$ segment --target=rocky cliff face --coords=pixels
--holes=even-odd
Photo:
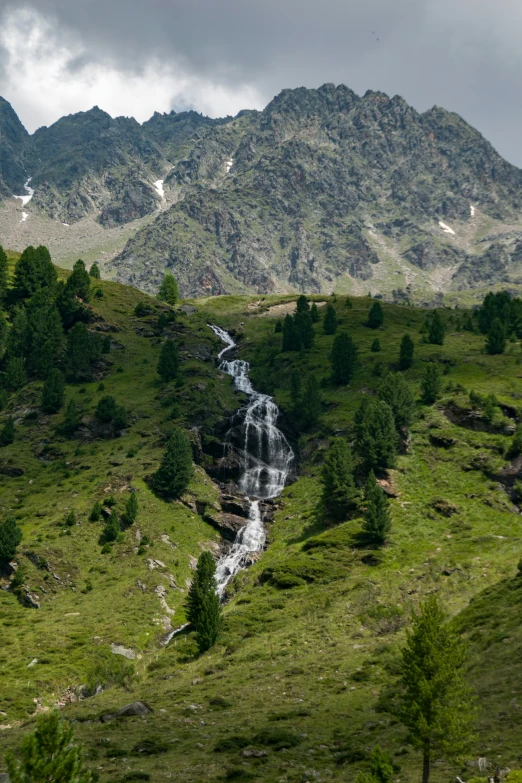
[[[24,193],[23,186],[26,179],[23,159],[29,136],[10,104],[0,97],[0,196],[7,197],[15,193]]]

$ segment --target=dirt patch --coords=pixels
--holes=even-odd
[[[292,301],[271,306],[265,311],[259,314],[262,317],[279,317],[294,313],[296,309],[296,301]],[[323,307],[328,303],[326,301],[314,302],[318,308]]]

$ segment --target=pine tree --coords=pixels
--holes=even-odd
[[[92,777],[84,763],[81,746],[74,743],[74,725],[63,719],[58,712],[39,714],[35,730],[23,736],[19,751],[8,751],[6,758],[7,767],[11,783],[91,783]]]
[[[65,383],[63,375],[57,368],[51,370],[43,386],[41,402],[42,410],[47,413],[57,413],[61,408],[64,401],[65,387]]]
[[[372,343],[371,348],[371,352],[375,352],[373,353],[379,352],[382,350],[379,338],[375,338]]]
[[[349,383],[355,371],[357,364],[357,349],[350,335],[345,332],[340,332],[334,339],[331,357],[334,383],[338,385],[345,385]]]
[[[14,442],[15,434],[15,426],[13,417],[9,416],[6,420],[0,432],[0,446],[6,446],[11,444]]]
[[[35,293],[42,288],[47,287],[53,288],[56,284],[57,278],[56,270],[52,263],[51,257],[47,248],[43,246],[36,248],[29,246],[22,253],[15,267],[14,284],[14,291],[17,297],[24,298],[30,297]]]
[[[442,379],[439,369],[436,364],[430,363],[426,368],[425,374],[421,382],[422,396],[422,402],[426,405],[431,405],[439,398],[442,388]]]
[[[90,296],[90,284],[91,282],[89,274],[86,270],[85,263],[81,260],[79,260],[74,264],[73,269],[66,282],[66,287],[71,294],[85,302],[89,302]]]
[[[412,366],[414,354],[414,344],[409,334],[405,334],[401,341],[399,359],[399,365],[401,370],[407,370]]]
[[[30,367],[38,377],[45,378],[49,373],[60,361],[64,352],[65,339],[60,315],[56,307],[51,304],[46,294],[48,289],[43,289],[30,299],[27,306],[29,342],[27,351],[28,355],[28,363]]]
[[[338,320],[335,308],[330,304],[328,304],[326,310],[323,322],[323,328],[326,335],[332,335],[336,333],[338,325]]]
[[[309,313],[310,308],[308,299],[303,294],[296,300],[296,312],[300,312]]]
[[[294,318],[288,314],[285,317],[283,324],[283,339],[282,348],[283,352],[290,351],[299,351],[302,344],[296,329]]]
[[[27,382],[27,378],[24,359],[14,356],[16,357],[9,358],[6,366],[5,377],[5,382],[8,389],[15,391],[23,387]]]
[[[506,331],[504,326],[500,319],[496,318],[493,322],[487,334],[487,338],[485,343],[486,351],[489,355],[499,355],[504,353],[506,345]]]
[[[290,379],[290,396],[293,408],[297,409],[300,403],[302,395],[302,374],[298,369],[294,369],[291,374]]]
[[[194,627],[199,650],[203,652],[212,647],[218,636],[221,624],[221,615],[219,598],[216,593],[215,562],[210,552],[206,551],[200,555],[192,583],[189,589],[186,607],[188,621]]]
[[[365,490],[365,497],[366,509],[364,514],[363,535],[365,540],[369,543],[375,546],[381,546],[385,543],[387,535],[391,528],[391,523],[388,499],[376,480],[372,469],[369,474]]]
[[[389,753],[381,749],[378,744],[373,750],[370,756],[370,769],[371,777],[375,783],[392,783],[395,773],[393,762]]]
[[[137,495],[135,492],[131,492],[126,502],[124,516],[124,520],[126,524],[131,525],[134,523],[138,515],[139,507]]]
[[[283,325],[280,319],[279,318],[276,322],[274,330],[275,334],[282,333],[283,329]]]
[[[363,463],[364,468],[368,471],[394,467],[397,451],[397,436],[392,409],[387,403],[365,395],[356,413],[354,420],[356,435],[356,449]]]
[[[121,531],[121,527],[116,510],[113,508],[109,517],[106,522],[99,540],[99,544],[109,544],[116,541]]]
[[[94,279],[101,279],[101,275],[100,270],[98,265],[95,261],[91,266],[89,272],[89,276]]]
[[[67,349],[66,353],[67,363],[67,373],[70,378],[75,381],[88,377],[91,357],[91,344],[90,337],[85,324],[78,322],[70,330],[67,337]]]
[[[355,507],[358,494],[354,478],[354,462],[348,441],[344,438],[337,438],[327,453],[322,470],[322,482],[323,486],[322,499],[323,506],[328,515],[338,521],[344,520]]]
[[[412,422],[415,411],[415,401],[409,385],[400,372],[388,375],[381,385],[379,392],[379,398],[388,404],[392,410],[397,431],[407,428]]]
[[[375,329],[381,327],[383,323],[384,319],[384,315],[382,306],[379,301],[375,301],[369,309],[368,320],[367,324],[370,328]]]
[[[4,569],[15,556],[16,550],[22,539],[22,532],[13,516],[9,516],[2,522],[0,522],[0,570]]]
[[[110,423],[113,419],[116,413],[117,405],[115,398],[110,395],[104,395],[98,402],[95,413],[96,418],[103,423]]]
[[[508,458],[512,459],[522,454],[522,424],[518,424],[514,435],[510,445],[507,450],[506,455]]]
[[[29,344],[30,337],[27,313],[25,307],[21,306],[17,306],[14,310],[12,318],[12,326],[8,333],[6,349],[8,358],[17,357],[25,357]]]
[[[166,302],[171,305],[175,305],[179,297],[179,291],[177,282],[171,273],[166,273],[164,277],[158,293],[158,299]]]
[[[310,315],[313,324],[317,323],[320,319],[320,315],[319,310],[316,303],[314,302],[311,306],[310,311]]]
[[[348,296],[345,302],[345,306],[347,309],[351,309],[353,308],[353,304],[351,298],[349,297]]]
[[[157,371],[161,378],[165,382],[169,382],[173,380],[177,377],[179,370],[179,355],[177,347],[173,340],[168,339],[163,343],[158,364]]]
[[[89,516],[89,521],[96,522],[100,520],[102,512],[102,506],[100,502],[96,501],[93,506]]]
[[[155,491],[173,498],[178,498],[185,492],[192,477],[193,470],[192,465],[192,452],[189,440],[181,430],[175,429],[168,443],[159,468],[154,474],[152,480]]]
[[[6,347],[8,334],[9,330],[8,326],[7,321],[4,314],[0,310],[0,359],[3,355]]]
[[[314,343],[315,333],[311,317],[309,311],[298,310],[293,318],[294,322],[295,332],[299,341],[299,348],[310,349]]]
[[[8,261],[7,256],[2,246],[0,246],[0,302],[5,301],[7,295],[8,289]]]
[[[443,345],[446,331],[444,323],[438,311],[436,309],[435,312],[427,317],[426,324],[428,331],[428,341],[430,344]]]
[[[432,759],[443,757],[451,759],[460,757],[467,749],[472,736],[475,713],[472,694],[465,681],[464,672],[466,657],[465,647],[446,622],[444,613],[435,596],[430,596],[421,604],[419,613],[413,613],[411,630],[407,630],[407,641],[402,650],[401,675],[400,679],[401,691],[397,712],[399,718],[408,730],[410,743],[421,751],[423,756],[422,783],[429,783]]]
[[[80,418],[77,406],[74,400],[69,400],[65,410],[64,419],[57,429],[61,433],[69,437],[73,435],[80,425]]]
[[[316,425],[320,420],[322,412],[322,397],[318,380],[313,374],[308,378],[300,406],[300,412],[299,416],[302,428],[306,430]]]

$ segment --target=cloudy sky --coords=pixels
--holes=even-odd
[[[132,115],[142,122],[154,112],[192,108],[212,116],[233,114],[243,108],[261,108],[284,87],[319,86],[325,82],[344,83],[360,94],[370,88],[401,95],[421,112],[436,104],[457,112],[479,129],[506,158],[522,167],[522,2],[518,0],[259,0],[26,0],[0,0],[0,94],[11,102],[29,131],[52,123],[61,116],[98,105],[113,115]]]

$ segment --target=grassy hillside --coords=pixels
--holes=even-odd
[[[148,299],[132,289],[106,282],[94,310],[117,328],[101,391],[98,381],[66,388],[89,415],[102,394],[112,394],[132,412],[132,424],[120,438],[83,443],[56,438],[56,419],[38,413],[39,383],[30,384],[12,399],[8,410],[17,420],[18,438],[0,453],[1,464],[24,469],[20,477],[1,476],[2,510],[13,509],[25,532],[20,552],[32,593],[39,594],[40,609],[23,608],[11,592],[0,592],[2,632],[2,750],[16,746],[38,709],[60,702],[67,717],[75,720],[91,766],[103,781],[139,779],[301,781],[351,779],[368,765],[368,755],[377,743],[393,754],[397,781],[419,778],[419,756],[405,745],[405,730],[383,708],[397,672],[397,655],[412,608],[427,595],[436,591],[470,646],[469,679],[480,694],[478,736],[474,752],[504,766],[520,767],[520,608],[522,579],[516,576],[522,549],[520,514],[507,485],[505,453],[522,410],[521,347],[513,342],[503,356],[486,356],[481,335],[456,330],[458,313],[450,313],[445,346],[423,345],[420,334],[426,312],[384,304],[384,327],[376,332],[365,325],[370,299],[333,299],[342,329],[348,329],[359,348],[360,368],[349,387],[334,387],[329,379],[332,336],[325,336],[319,322],[313,348],[304,354],[282,353],[273,325],[292,297],[220,297],[192,302],[197,312],[179,314],[176,324],[157,335],[156,314],[138,320],[133,314],[136,303]],[[155,371],[160,341],[170,333],[181,344],[184,384],[175,391],[178,424],[202,427],[207,444],[240,401],[212,361],[218,350],[208,321],[236,331],[242,357],[251,360],[254,384],[275,395],[298,456],[298,478],[285,489],[269,532],[269,546],[258,562],[235,578],[225,610],[225,628],[217,647],[199,657],[190,633],[162,646],[167,620],[174,626],[184,621],[183,603],[194,560],[203,548],[219,545],[219,534],[198,515],[194,501],[215,502],[218,490],[199,465],[185,502],[166,503],[153,495],[144,480],[157,466],[171,421]],[[432,408],[419,404],[407,450],[388,476],[394,524],[389,544],[379,553],[355,545],[362,521],[357,518],[336,526],[325,525],[320,512],[320,470],[330,441],[337,434],[351,435],[353,415],[363,395],[378,387],[383,373],[397,361],[400,341],[406,331],[415,339],[415,362],[405,375],[417,397],[427,361],[436,361],[444,372],[444,395]],[[121,508],[131,486],[138,490],[141,515],[109,555],[101,555],[99,524],[87,520],[92,503],[114,493]],[[290,412],[289,373],[295,368],[322,378],[323,420],[308,433],[296,433]],[[110,644],[121,644],[135,651],[133,679],[107,664],[116,683],[95,696],[70,703],[76,691],[104,661],[124,660],[110,654]],[[145,718],[98,719],[139,698],[154,708]],[[490,421],[468,397],[471,390],[483,395],[494,393],[501,406]],[[434,765],[434,780],[447,780],[459,772],[459,767],[441,762]],[[80,523],[68,531],[61,525],[70,508],[75,510]],[[136,528],[153,542],[139,555]],[[369,347],[378,335],[383,351],[373,354]],[[464,780],[478,774],[465,767]],[[44,557],[49,569],[35,566]]]

